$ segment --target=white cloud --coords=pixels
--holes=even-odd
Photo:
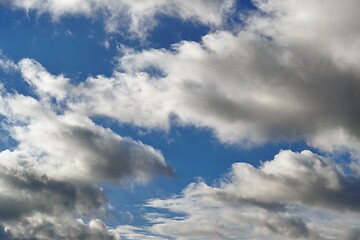
[[[25,79],[29,73],[29,83],[37,86],[39,93],[52,95],[58,99],[69,98],[66,102],[74,110],[90,116],[103,115],[144,127],[169,129],[173,115],[180,124],[190,124],[200,127],[211,128],[221,141],[230,143],[259,144],[269,141],[289,141],[306,140],[309,144],[327,151],[345,149],[356,151],[360,134],[358,125],[359,109],[354,102],[358,101],[359,75],[357,51],[348,51],[357,48],[360,37],[356,24],[358,16],[354,11],[358,5],[357,1],[348,0],[344,2],[332,1],[326,6],[320,1],[313,1],[308,4],[300,4],[295,1],[256,1],[257,6],[264,12],[251,14],[247,19],[245,27],[237,33],[221,31],[205,35],[201,43],[184,41],[174,45],[172,50],[152,49],[139,52],[128,50],[120,60],[120,69],[110,78],[102,76],[91,77],[78,86],[71,85],[67,79],[61,75],[57,77],[53,76],[31,59],[19,62]],[[153,2],[134,5],[135,10],[153,6]],[[35,70],[36,74],[44,74],[39,79],[32,75],[31,69]],[[332,14],[336,9],[344,9],[340,14]],[[56,7],[55,0],[47,3]],[[161,75],[152,75],[153,69]],[[61,6],[66,9],[69,2]],[[57,81],[46,81],[56,77]],[[30,9],[35,2],[26,7]]]
[[[340,2],[335,0],[323,1],[319,0],[315,1],[307,0],[301,2],[293,0],[280,1],[276,0],[254,0],[258,7],[265,12],[266,16],[255,16],[249,19],[250,27],[272,38],[276,41],[286,45],[305,47],[318,50],[314,53],[320,53],[331,56],[335,63],[346,68],[348,65],[355,66],[355,64],[359,64],[360,58],[359,54],[352,50],[359,47],[359,42],[360,34],[358,26],[359,15],[357,14],[357,10],[360,6],[359,1],[353,0],[348,0]]]
[[[201,0],[190,1],[172,0],[139,0],[135,1],[129,0],[65,0],[47,0],[25,1],[21,0],[9,1],[4,1],[4,3],[14,7],[24,9],[28,11],[34,10],[41,14],[45,13],[49,13],[54,19],[58,19],[63,16],[68,15],[81,15],[89,17],[97,17],[100,13],[105,19],[105,26],[108,31],[118,31],[119,29],[129,27],[129,31],[139,37],[144,37],[147,31],[156,25],[156,15],[166,15],[179,18],[184,20],[188,20],[211,26],[221,26],[226,18],[226,14],[230,11],[234,4],[234,0],[213,0],[209,1]]]
[[[105,181],[119,182],[127,178],[140,182],[146,182],[151,176],[164,173],[171,174],[171,170],[167,165],[161,153],[149,146],[118,135],[112,131],[95,124],[87,115],[82,115],[67,109],[66,102],[67,92],[71,90],[68,79],[62,76],[54,76],[50,74],[38,63],[32,60],[24,59],[19,64],[24,79],[31,85],[40,98],[36,100],[35,98],[18,94],[8,94],[0,99],[0,111],[9,123],[7,127],[13,139],[19,143],[18,150],[43,159],[49,168],[44,171],[62,179],[66,177],[82,180],[89,179],[90,182]],[[77,175],[72,174],[71,169],[78,169]]]
[[[121,184],[143,184],[158,176],[168,176],[173,174],[172,169],[167,165],[161,152],[149,146],[126,137],[122,137],[110,130],[96,124],[87,116],[72,111],[67,108],[68,92],[72,90],[68,79],[62,76],[54,76],[50,74],[38,63],[32,60],[24,59],[18,65],[23,77],[31,86],[34,91],[34,97],[3,91],[0,97],[0,113],[4,119],[2,126],[16,143],[15,147],[0,152],[0,181],[1,185],[0,204],[0,219],[11,235],[16,239],[22,238],[57,239],[115,239],[118,233],[110,231],[105,225],[97,220],[92,220],[88,225],[76,222],[74,217],[89,219],[96,217],[107,217],[111,209],[102,190],[98,185],[102,183]]]
[[[155,234],[155,235],[151,233],[149,229],[142,228],[140,227],[136,227],[128,225],[123,225],[116,228],[115,231],[118,232],[121,237],[124,237],[129,240],[165,240],[166,238]]]
[[[332,61],[332,56],[326,55],[311,47],[305,48],[287,47],[250,31],[242,31],[237,34],[226,32],[219,32],[207,35],[203,39],[202,43],[184,42],[174,45],[173,50],[151,49],[140,52],[128,51],[120,60],[122,72],[115,72],[111,79],[101,76],[91,77],[75,88],[74,102],[69,102],[71,108],[90,115],[103,115],[144,127],[170,128],[171,120],[175,115],[178,123],[211,128],[221,141],[230,143],[259,144],[269,141],[290,141],[305,140],[309,143],[326,150],[349,148],[355,149],[353,142],[345,139],[359,139],[357,118],[360,110],[352,103],[358,100],[359,83],[355,65],[346,65],[351,70],[347,71]],[[335,132],[340,128],[343,138],[334,138],[321,141],[324,131]],[[153,69],[160,72],[160,76],[152,75]]]
[[[44,98],[47,94],[57,98],[58,100],[62,100],[65,97],[70,86],[68,79],[61,75],[56,77],[48,73],[40,64],[33,60],[29,59],[22,59],[18,64],[22,74],[23,78],[29,85],[33,87],[36,92]]]
[[[25,80],[30,73],[29,83],[36,86],[40,94],[47,94],[60,99],[67,98],[66,102],[74,112],[80,112],[87,116],[104,115],[128,123],[143,127],[169,129],[174,118],[178,124],[189,124],[212,129],[217,137],[223,142],[235,144],[261,144],[268,141],[293,141],[304,140],[311,145],[326,151],[351,150],[357,156],[360,135],[358,121],[360,110],[354,102],[358,101],[359,77],[358,60],[360,56],[356,51],[350,51],[346,49],[357,49],[360,35],[356,26],[358,15],[353,11],[359,3],[351,0],[341,3],[332,0],[326,7],[321,1],[314,1],[305,5],[292,1],[255,1],[262,13],[255,12],[245,19],[246,25],[237,33],[221,31],[205,35],[200,43],[185,41],[175,44],[171,50],[151,49],[138,52],[125,48],[124,55],[119,59],[120,65],[112,77],[92,76],[78,86],[71,85],[64,76],[52,76],[36,62],[24,59],[20,64]],[[144,9],[153,6],[154,2],[147,2],[133,8]],[[38,78],[32,76],[31,69],[44,77]],[[334,15],[334,9],[344,9],[342,13]],[[58,81],[47,81],[54,78]]]
[[[160,209],[166,213],[149,214],[148,219],[152,224],[151,229],[153,233],[159,234],[178,239],[355,239],[360,236],[356,230],[360,225],[359,218],[360,210],[358,189],[360,177],[353,173],[344,173],[340,167],[330,160],[319,156],[309,151],[298,153],[290,151],[281,151],[273,160],[264,162],[259,168],[243,163],[235,163],[227,177],[220,180],[218,185],[210,186],[203,182],[192,183],[185,189],[181,195],[166,199],[152,199],[147,204],[157,213]]]
[[[0,51],[0,69],[7,73],[10,72],[16,71],[18,68],[18,66],[10,59],[6,56]]]

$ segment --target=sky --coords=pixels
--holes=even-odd
[[[49,239],[112,240],[177,239],[182,240],[253,239],[360,240],[360,50],[360,2],[356,0],[189,0],[0,0],[0,240],[45,240]]]

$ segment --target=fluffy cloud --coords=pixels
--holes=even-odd
[[[46,167],[37,166],[36,171],[50,174],[59,179],[71,179],[80,181],[93,182],[101,181],[120,182],[127,178],[141,182],[146,182],[151,176],[166,173],[171,174],[171,169],[167,166],[161,153],[150,147],[127,138],[120,137],[110,130],[101,127],[95,124],[88,118],[72,113],[66,112],[61,115],[59,115],[49,109],[50,107],[30,97],[19,95],[15,95],[7,98],[3,98],[1,102],[3,113],[7,118],[10,123],[7,127],[9,130],[13,139],[19,142],[17,150],[21,153],[39,158],[39,160],[46,162]],[[75,175],[72,169],[79,169]],[[48,142],[43,142],[45,138]],[[6,156],[9,152],[4,152]],[[25,106],[26,110],[22,110]],[[15,152],[11,152],[11,156]]]
[[[205,35],[200,43],[184,41],[174,45],[172,50],[152,49],[137,52],[126,48],[124,54],[119,60],[120,66],[112,77],[94,76],[77,86],[73,85],[63,76],[52,76],[37,63],[29,60],[22,60],[19,65],[22,70],[24,78],[43,95],[50,95],[60,100],[66,97],[67,103],[73,111],[89,116],[102,115],[143,127],[168,129],[174,119],[181,124],[188,124],[212,129],[220,140],[227,143],[260,144],[269,141],[293,141],[304,140],[311,145],[326,151],[347,149],[357,153],[360,146],[358,121],[359,109],[355,103],[359,98],[359,56],[356,51],[347,50],[357,48],[360,37],[356,24],[358,16],[353,10],[359,3],[351,0],[341,3],[332,0],[325,6],[319,1],[299,6],[295,1],[271,1],[255,1],[261,13],[256,12],[245,19],[246,25],[236,33],[221,31]],[[333,14],[334,9],[345,9],[339,14]],[[294,31],[290,29],[300,29],[305,31]]]
[[[66,101],[67,95],[66,91],[70,87],[68,79],[62,76],[54,76],[50,74],[39,64],[33,60],[23,59],[18,65],[24,80],[28,82],[33,90],[34,96],[27,96],[16,93],[8,93],[4,90],[0,98],[0,112],[3,118],[2,128],[7,131],[16,144],[13,148],[4,150],[0,154],[0,181],[1,185],[0,204],[0,219],[8,231],[1,234],[12,236],[17,239],[115,239],[117,233],[111,230],[99,220],[92,220],[93,216],[106,218],[111,210],[104,193],[98,185],[102,183],[123,184],[146,183],[153,177],[173,174],[172,170],[166,163],[161,153],[149,146],[126,137],[122,137],[110,130],[96,124],[87,116],[68,110]],[[91,220],[88,224],[79,222],[75,218],[85,218]]]
[[[148,207],[165,210],[164,214],[148,214],[148,220],[152,223],[151,232],[179,239],[319,239],[356,239],[360,236],[357,230],[360,225],[359,218],[360,211],[358,187],[360,179],[358,175],[349,172],[345,173],[342,168],[330,160],[308,151],[297,153],[288,150],[280,152],[273,160],[264,162],[259,168],[243,163],[235,163],[227,177],[220,180],[217,185],[211,186],[203,182],[193,183],[188,186],[181,195],[164,200],[156,199],[149,201]]]
[[[356,51],[360,37],[356,23],[359,19],[353,10],[359,4],[355,1],[330,1],[329,6],[323,6],[319,0],[311,4],[300,4],[293,1],[277,1],[255,1],[262,13],[255,12],[245,19],[246,25],[236,33],[221,31],[205,35],[200,43],[185,41],[175,44],[171,50],[159,49],[151,49],[137,52],[127,48],[119,60],[120,64],[119,69],[109,78],[102,76],[91,77],[75,88],[74,102],[69,102],[71,108],[89,115],[103,115],[144,127],[168,129],[173,119],[180,124],[188,124],[212,129],[220,140],[228,143],[259,144],[269,141],[292,141],[305,140],[311,145],[327,151],[346,149],[356,152],[359,146],[359,108],[353,103],[359,101],[359,55]],[[333,14],[334,9],[344,9],[345,13]]]
[[[223,1],[217,0],[206,1],[202,0],[189,1],[173,0],[142,0],[138,1],[124,0],[78,0],[74,1],[52,0],[47,0],[25,1],[20,0],[12,1],[5,0],[3,3],[16,8],[20,8],[29,11],[34,10],[41,14],[48,13],[56,20],[65,15],[81,15],[89,17],[93,17],[101,13],[105,19],[105,26],[108,31],[116,31],[129,25],[129,30],[138,36],[143,37],[146,31],[150,29],[156,25],[156,15],[167,15],[177,17],[186,20],[192,20],[210,26],[221,26],[226,15],[232,8],[234,1],[230,0]]]

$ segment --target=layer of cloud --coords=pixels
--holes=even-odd
[[[116,31],[122,28],[134,34],[139,37],[144,37],[147,31],[156,25],[156,15],[165,15],[187,20],[193,21],[210,26],[216,26],[218,27],[222,25],[226,16],[231,10],[234,4],[234,0],[213,0],[209,1],[199,0],[192,1],[170,0],[142,0],[138,1],[124,0],[77,0],[73,1],[53,0],[46,0],[24,1],[21,0],[11,1],[6,0],[1,2],[12,7],[23,9],[27,11],[35,11],[41,14],[46,13],[50,14],[55,20],[63,16],[70,15],[76,16],[79,15],[95,18],[104,17],[106,29],[111,32]],[[129,29],[125,28],[129,25]]]
[[[211,186],[203,182],[192,183],[185,189],[181,195],[166,199],[154,199],[148,202],[148,207],[154,208],[154,213],[147,216],[148,220],[152,223],[151,230],[154,234],[158,234],[177,239],[334,239],[356,239],[360,237],[358,230],[360,223],[359,218],[360,210],[359,192],[360,180],[359,175],[352,173],[346,173],[337,165],[330,160],[308,151],[297,153],[289,151],[282,151],[272,160],[264,162],[259,168],[243,163],[235,163],[227,177],[219,180],[217,185]]]

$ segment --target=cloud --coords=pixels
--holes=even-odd
[[[174,45],[172,49],[151,49],[140,51],[125,48],[123,56],[119,58],[119,67],[111,77],[99,76],[91,76],[79,85],[71,85],[70,80],[62,76],[53,76],[34,61],[27,59],[21,61],[19,65],[26,81],[35,86],[39,94],[51,95],[59,100],[67,98],[66,102],[73,111],[89,116],[105,116],[142,127],[169,129],[173,123],[212,129],[215,135],[224,143],[248,145],[261,144],[270,141],[306,141],[309,145],[327,151],[349,150],[357,157],[360,144],[359,139],[360,135],[358,126],[359,110],[355,103],[359,98],[359,57],[356,51],[347,51],[357,48],[357,41],[360,37],[356,24],[358,16],[353,10],[359,3],[350,0],[340,4],[335,0],[324,6],[320,0],[301,6],[294,1],[281,1],[254,1],[259,10],[245,18],[245,26],[237,32],[218,31],[204,36],[200,43],[184,41]],[[340,14],[333,14],[334,9],[344,9]],[[295,31],[291,29],[304,29],[304,31]],[[322,34],[316,34],[321,30]]]
[[[51,0],[47,0],[25,1],[17,0],[15,1],[3,1],[3,4],[9,5],[15,8],[25,9],[27,11],[35,11],[40,14],[47,13],[51,15],[55,20],[67,15],[80,15],[88,17],[98,17],[99,14],[104,17],[106,30],[110,32],[116,31],[129,27],[129,31],[139,37],[144,37],[147,31],[154,27],[157,23],[156,18],[159,15],[165,15],[182,19],[193,21],[210,26],[221,26],[226,18],[226,14],[230,12],[234,4],[234,0],[228,0],[224,1],[216,0],[207,1],[201,0],[192,1],[192,2],[177,0],[145,0],[138,1],[120,0],[112,0],[108,1],[98,0],[79,0],[73,1]]]
[[[49,73],[37,62],[33,60],[29,59],[22,59],[18,65],[21,71],[23,79],[32,87],[34,91],[43,98],[47,95],[52,96],[59,100],[63,100],[64,97],[66,97],[66,93],[69,89],[69,80],[62,75],[54,76]]]
[[[64,218],[57,217],[45,216],[39,214],[35,214],[32,216],[24,219],[16,224],[12,229],[17,235],[17,239],[69,239],[74,240],[78,239],[91,240],[96,240],[100,239],[109,240],[117,240],[119,239],[116,234],[113,230],[109,230],[107,226],[99,219],[94,219],[86,224],[82,220],[78,220],[71,218],[64,217]]]
[[[71,109],[90,115],[103,115],[142,127],[167,129],[174,123],[185,125],[189,124],[202,128],[210,128],[221,141],[226,143],[247,145],[262,144],[269,141],[295,141],[304,140],[310,145],[326,151],[349,150],[357,153],[359,146],[359,108],[353,103],[359,101],[359,53],[348,49],[357,49],[360,36],[355,24],[358,20],[358,15],[352,10],[359,4],[355,1],[331,1],[327,7],[320,1],[299,6],[295,1],[256,1],[261,13],[255,12],[245,19],[246,25],[237,32],[219,31],[205,35],[200,43],[188,41],[183,41],[176,44],[170,50],[160,49],[149,49],[141,51],[126,49],[123,56],[119,58],[120,66],[111,77],[93,76],[74,88],[73,102],[69,101]],[[337,8],[344,9],[344,13],[332,14]]]
[[[1,99],[3,114],[10,122],[9,130],[13,139],[19,142],[18,151],[38,158],[46,162],[46,167],[50,168],[38,169],[36,171],[50,173],[60,179],[67,179],[69,178],[80,181],[95,182],[100,181],[120,182],[125,179],[129,179],[140,182],[145,182],[153,176],[164,174],[171,174],[171,168],[168,167],[161,153],[148,146],[130,139],[119,136],[110,130],[99,126],[86,117],[70,112],[65,112],[62,114],[56,114],[51,107],[32,98],[21,95],[16,95]],[[73,168],[79,169],[76,175],[72,171]],[[27,111],[22,111],[25,106]],[[43,142],[45,138],[48,142]]]
[[[7,230],[4,228],[5,227],[1,225],[0,230],[0,238],[4,240],[11,240],[13,239],[11,233]]]
[[[14,147],[0,151],[0,181],[1,185],[0,204],[0,219],[7,230],[3,234],[9,233],[16,239],[114,239],[119,234],[113,231],[99,220],[90,220],[98,217],[103,218],[108,218],[112,210],[103,191],[99,185],[103,183],[118,184],[144,184],[155,177],[173,175],[173,169],[167,165],[161,152],[149,146],[126,137],[122,137],[110,130],[94,123],[88,116],[71,111],[67,106],[68,96],[67,92],[72,90],[68,79],[63,76],[54,76],[50,74],[36,61],[24,58],[18,65],[24,80],[29,83],[33,91],[31,96],[3,91],[0,98],[0,113],[4,119],[1,126],[15,142]],[[77,219],[89,219],[89,224],[80,223]]]
[[[0,51],[0,69],[4,71],[6,73],[13,72],[19,69],[18,68],[18,67],[16,63],[15,63],[10,59],[6,56]]]
[[[158,240],[164,240],[168,238],[162,237],[156,234],[152,234],[149,229],[144,228],[140,227],[136,227],[128,225],[121,225],[123,226],[118,226],[115,231],[119,233],[121,237],[124,237],[125,239],[134,240],[153,240],[151,239]]]
[[[191,183],[181,194],[168,199],[154,199],[149,201],[147,206],[153,208],[154,214],[149,213],[147,217],[152,224],[151,232],[178,239],[321,239],[355,239],[359,236],[356,230],[359,226],[359,195],[357,189],[360,179],[355,173],[345,173],[340,166],[329,159],[324,158],[307,150],[299,153],[288,151],[282,151],[271,160],[263,163],[259,168],[243,163],[235,163],[226,177],[219,180],[218,184],[210,186],[203,182]]]
[[[253,33],[241,31],[237,34],[226,32],[219,32],[207,35],[203,39],[202,43],[182,42],[174,46],[174,50],[148,50],[141,52],[130,52],[120,59],[122,72],[115,72],[111,79],[101,76],[89,78],[83,83],[76,87],[76,102],[69,103],[71,108],[92,115],[104,115],[117,119],[122,122],[128,122],[144,127],[168,129],[171,124],[174,115],[179,123],[211,128],[220,140],[228,143],[259,144],[269,141],[295,141],[304,139],[314,146],[329,150],[344,147],[355,149],[359,146],[359,139],[357,119],[359,110],[353,103],[357,101],[359,85],[358,76],[352,71],[346,71],[331,60],[330,56],[316,55],[316,49],[308,54],[304,48],[299,50],[282,46],[273,41]],[[156,69],[161,72],[162,76],[153,76],[148,69]],[[334,136],[329,140],[328,135]]]
[[[85,218],[90,219],[95,216],[106,217],[111,210],[108,203],[105,195],[101,188],[94,184],[79,183],[74,181],[58,180],[53,178],[50,173],[42,173],[36,172],[35,168],[39,168],[47,164],[38,159],[21,152],[13,152],[5,151],[0,153],[1,159],[0,175],[1,189],[0,201],[1,205],[0,210],[0,218],[7,230],[3,233],[16,239],[116,239],[117,234],[113,233],[109,228],[104,225],[101,229],[95,224],[91,224],[87,225],[76,220],[75,218]],[[91,220],[90,223],[95,222],[99,220]],[[77,172],[73,168],[74,175]]]

